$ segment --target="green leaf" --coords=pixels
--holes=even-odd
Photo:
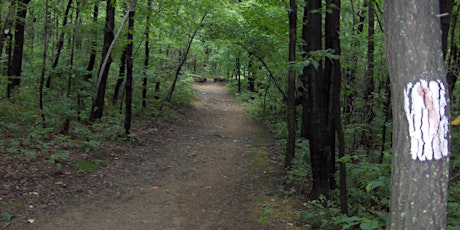
[[[366,191],[369,192],[372,190],[376,189],[374,188],[382,187],[386,185],[386,178],[383,176],[382,176],[377,179],[370,182],[366,187]]]

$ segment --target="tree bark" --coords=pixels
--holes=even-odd
[[[11,68],[8,74],[8,79],[9,81],[7,87],[7,97],[10,98],[13,88],[19,87],[20,83],[20,78],[22,70],[22,64],[24,44],[25,25],[25,21],[27,13],[27,4],[32,0],[19,0],[16,5],[18,8],[16,16],[13,50],[13,56],[11,62]]]
[[[87,72],[88,72],[85,78],[86,78],[86,80],[90,79],[92,77],[92,73],[91,73],[94,69],[96,58],[96,49],[97,43],[94,39],[91,44],[91,51],[89,60],[87,68]],[[93,16],[93,23],[96,24],[98,20],[99,8],[99,1],[97,1],[94,3]]]
[[[112,62],[112,59],[110,51],[111,46],[114,39],[114,33],[115,13],[115,9],[114,5],[116,0],[107,0],[106,13],[106,18],[104,32],[104,42],[102,54],[102,58],[97,85],[96,86],[96,94],[92,104],[92,107],[90,117],[90,121],[102,118],[103,114],[105,94],[109,69]]]
[[[120,92],[121,87],[123,84],[125,76],[125,72],[127,60],[127,48],[126,46],[123,50],[120,60],[120,65],[118,77],[115,87],[112,101],[114,104],[117,103]]]
[[[330,180],[331,188],[337,187],[334,176],[336,171],[335,164],[335,160],[336,132],[339,136],[339,146],[341,157],[344,155],[344,140],[342,127],[340,117],[340,101],[341,79],[341,66],[340,59],[325,59],[325,77],[328,81],[329,86],[327,123],[326,127],[328,138],[328,142],[331,147],[330,174]],[[340,12],[341,0],[327,0],[326,4],[330,11],[331,12],[326,14],[325,25],[326,38],[325,45],[327,50],[334,50],[334,55],[341,56],[341,47],[339,35],[340,31]],[[343,213],[348,213],[347,209],[346,174],[346,169],[345,164],[341,163],[340,166],[340,186],[341,209]]]
[[[292,166],[292,161],[295,156],[296,134],[296,112],[295,103],[296,81],[295,82],[296,75],[296,71],[293,65],[296,60],[296,48],[297,26],[297,0],[290,0],[290,7],[288,15],[289,21],[289,50],[288,57],[289,69],[288,73],[287,96],[287,127],[288,131],[286,152],[285,157],[285,164],[284,166],[286,170]]]
[[[386,0],[384,5],[385,35],[387,58],[393,101],[393,151],[391,193],[388,229],[445,229],[447,221],[447,194],[449,164],[449,106],[447,85],[443,59],[439,10],[439,2],[435,1],[405,0],[407,1]]]
[[[126,95],[125,116],[125,125],[124,123],[125,130],[125,134],[129,135],[130,133],[132,113],[132,92],[133,70],[133,43],[134,23],[134,19],[136,3],[136,0],[132,0],[129,10],[128,23],[128,31],[129,31],[127,36],[128,40],[127,51],[127,74],[125,88]]]
[[[175,77],[171,86],[168,96],[167,101],[169,102],[172,98],[178,78],[179,78],[180,72],[183,66],[187,59],[188,54],[190,50],[192,44],[197,33],[205,19],[207,15],[207,13],[205,13],[202,17],[200,23],[199,23],[190,37],[189,41],[188,42],[184,53],[176,70]]]
[[[322,195],[329,197],[330,188],[331,164],[332,151],[330,141],[330,133],[327,126],[327,117],[328,103],[327,99],[329,91],[328,83],[323,76],[322,64],[319,60],[319,66],[315,68],[312,64],[305,67],[303,75],[304,83],[308,80],[308,86],[303,86],[308,88],[308,99],[304,104],[303,116],[308,116],[308,119],[303,118],[302,120],[307,127],[303,127],[304,130],[308,130],[309,134],[311,163],[312,172],[313,186],[310,196],[311,199],[315,199]],[[322,37],[322,17],[321,13],[322,5],[322,0],[309,0],[305,7],[307,15],[306,20],[307,26],[303,33],[308,33],[304,35],[306,42],[308,52],[317,51],[322,49],[322,39],[317,39]]]
[[[374,100],[374,93],[375,89],[374,82],[374,48],[375,18],[375,14],[374,5],[371,1],[367,2],[368,10],[368,30],[367,53],[367,59],[366,82],[366,86],[364,94],[364,114],[362,122],[366,128],[363,129],[361,136],[361,146],[365,147],[368,157],[369,157],[373,142],[373,130],[371,124],[375,116],[373,109]]]
[[[146,22],[145,39],[145,47],[144,68],[144,74],[142,88],[142,108],[146,109],[147,97],[147,86],[148,80],[147,75],[147,71],[149,67],[150,51],[149,41],[150,37],[150,28],[151,18],[150,14],[152,7],[152,0],[148,0],[148,13]]]
[[[54,57],[54,61],[52,65],[52,69],[55,69],[57,66],[58,65],[61,54],[62,49],[64,44],[65,33],[62,31],[60,35],[59,40],[57,46],[56,54]],[[65,10],[64,17],[62,25],[62,27],[65,27],[66,26],[68,21],[68,17],[71,7],[73,0],[69,0]],[[52,87],[51,86],[52,77],[50,74],[47,79],[46,86],[48,88]]]

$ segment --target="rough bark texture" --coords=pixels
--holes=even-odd
[[[411,158],[412,149],[411,142],[412,136],[409,136],[409,122],[407,116],[404,112],[407,95],[404,90],[409,83],[414,83],[422,79],[441,83],[447,88],[441,44],[441,33],[438,1],[416,0],[401,1],[393,0],[387,0],[384,5],[385,33],[387,58],[391,82],[393,101],[393,146],[391,200],[388,229],[445,229],[446,221],[447,189],[449,160],[447,156],[437,160],[424,160]],[[445,115],[449,115],[449,106],[448,103],[445,107]],[[430,111],[429,101],[425,99],[424,104]],[[424,149],[434,143],[424,143]],[[432,117],[430,112],[430,126]],[[444,138],[448,139],[448,132]],[[426,98],[428,94],[423,94]]]

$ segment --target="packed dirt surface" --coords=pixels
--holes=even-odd
[[[171,123],[162,124],[160,129],[153,121],[145,121],[133,128],[135,140],[130,143],[107,144],[91,154],[110,158],[107,165],[96,172],[89,173],[66,171],[64,167],[58,180],[49,178],[49,187],[28,194],[31,198],[31,204],[26,213],[18,218],[23,220],[2,226],[11,229],[137,229],[263,229],[285,229],[287,223],[276,223],[272,221],[270,225],[258,221],[265,209],[264,203],[271,199],[266,194],[271,188],[268,169],[259,166],[267,162],[271,153],[275,152],[273,140],[259,124],[249,118],[244,109],[244,105],[227,94],[222,84],[209,82],[193,84],[199,94],[191,107],[184,116]],[[33,199],[39,199],[41,204],[34,203]]]

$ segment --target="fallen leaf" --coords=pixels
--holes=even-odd
[[[456,117],[451,123],[453,125],[459,125],[460,123],[460,115]]]

